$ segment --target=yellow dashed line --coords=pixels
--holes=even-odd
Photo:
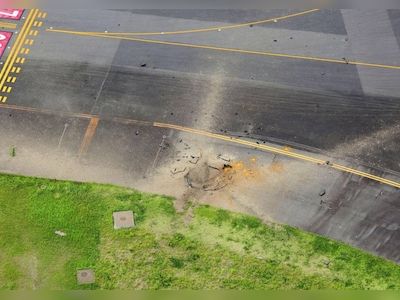
[[[23,44],[33,45],[33,39],[27,39],[28,33],[35,35],[35,31],[31,30],[33,23],[37,15],[38,11],[37,9],[32,9],[29,13],[26,20],[21,29],[17,37],[16,41],[9,54],[7,58],[6,63],[1,70],[0,75],[0,88],[1,92],[6,93],[11,93],[13,88],[10,86],[5,86],[4,83],[15,83],[17,78],[13,76],[9,76],[10,72],[13,73],[20,73],[21,69],[20,67],[15,67],[13,63],[18,63],[23,64],[26,58],[18,56],[21,54],[25,54],[29,53],[29,49],[23,47]],[[2,95],[1,102],[6,102],[7,97]]]
[[[46,18],[47,17],[47,13],[45,11],[42,16],[42,18]]]
[[[39,12],[37,17],[40,18],[42,18],[43,14],[42,12]]]
[[[1,102],[5,103],[7,99],[7,96],[0,96],[0,102]]]
[[[23,25],[21,30],[18,34],[15,42],[7,58],[5,63],[2,68],[0,72],[0,89],[6,77],[8,76],[9,68],[13,66],[14,61],[16,54],[17,56],[21,45],[21,44],[25,37],[25,34],[28,29],[29,25],[32,20],[32,18],[34,15],[34,10],[31,10],[28,14],[27,18]]]

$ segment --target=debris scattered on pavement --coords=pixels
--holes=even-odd
[[[190,158],[189,163],[193,164],[197,164],[201,157],[201,155],[199,156],[195,156],[191,155],[191,160]]]
[[[349,64],[349,60],[345,57],[341,58],[344,60],[346,64]]]
[[[230,162],[230,159],[229,158],[222,155],[223,154],[219,154],[218,153],[217,158],[227,162]]]
[[[10,148],[10,152],[9,152],[11,157],[15,157],[16,155],[16,148],[17,147],[13,146]]]
[[[146,63],[143,63],[139,66],[144,67],[148,66],[147,65]]]
[[[138,129],[135,133],[135,135],[139,135],[139,131]]]
[[[172,170],[171,171],[172,174],[174,175],[185,172],[187,168],[185,167],[183,168],[175,168]]]
[[[322,189],[319,194],[320,197],[321,195],[321,197],[325,195],[326,194],[326,190],[324,189]]]

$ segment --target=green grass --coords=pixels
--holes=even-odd
[[[315,289],[319,288],[340,289],[400,289],[400,266],[337,242],[287,226],[275,225],[266,226],[253,217],[204,206],[194,207],[194,216],[189,224],[185,224],[185,215],[176,213],[171,198],[141,193],[133,190],[106,185],[76,183],[6,175],[0,175],[0,289],[35,288],[74,289],[78,288],[191,289]],[[136,227],[128,230],[114,230],[112,224],[112,211],[134,210]],[[77,286],[76,281],[76,270],[81,268],[93,268],[96,273],[96,284],[88,286]],[[56,229],[67,233],[66,237],[56,236]]]

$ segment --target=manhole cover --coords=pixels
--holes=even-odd
[[[89,269],[84,269],[86,270],[78,270],[77,273],[77,280],[78,284],[82,285],[85,284],[91,284],[95,283],[95,274],[93,270]]]
[[[114,229],[129,228],[134,227],[134,219],[133,212],[131,211],[118,211],[120,212],[115,212],[113,213]]]

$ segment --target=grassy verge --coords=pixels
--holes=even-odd
[[[174,212],[171,198],[140,193],[132,190],[107,185],[87,184],[5,175],[0,175],[0,288],[6,289],[27,288],[48,288],[71,289],[79,288],[192,289],[230,288],[235,289],[309,289],[322,288],[345,289],[400,289],[400,266],[337,242],[287,226],[274,225],[266,226],[255,218],[205,206],[194,208],[192,217]],[[132,229],[114,231],[112,224],[112,211],[134,210],[136,227]],[[77,286],[76,270],[80,268],[93,268],[96,273],[96,283],[88,286]],[[55,234],[56,229],[65,232],[68,236],[62,237]]]

